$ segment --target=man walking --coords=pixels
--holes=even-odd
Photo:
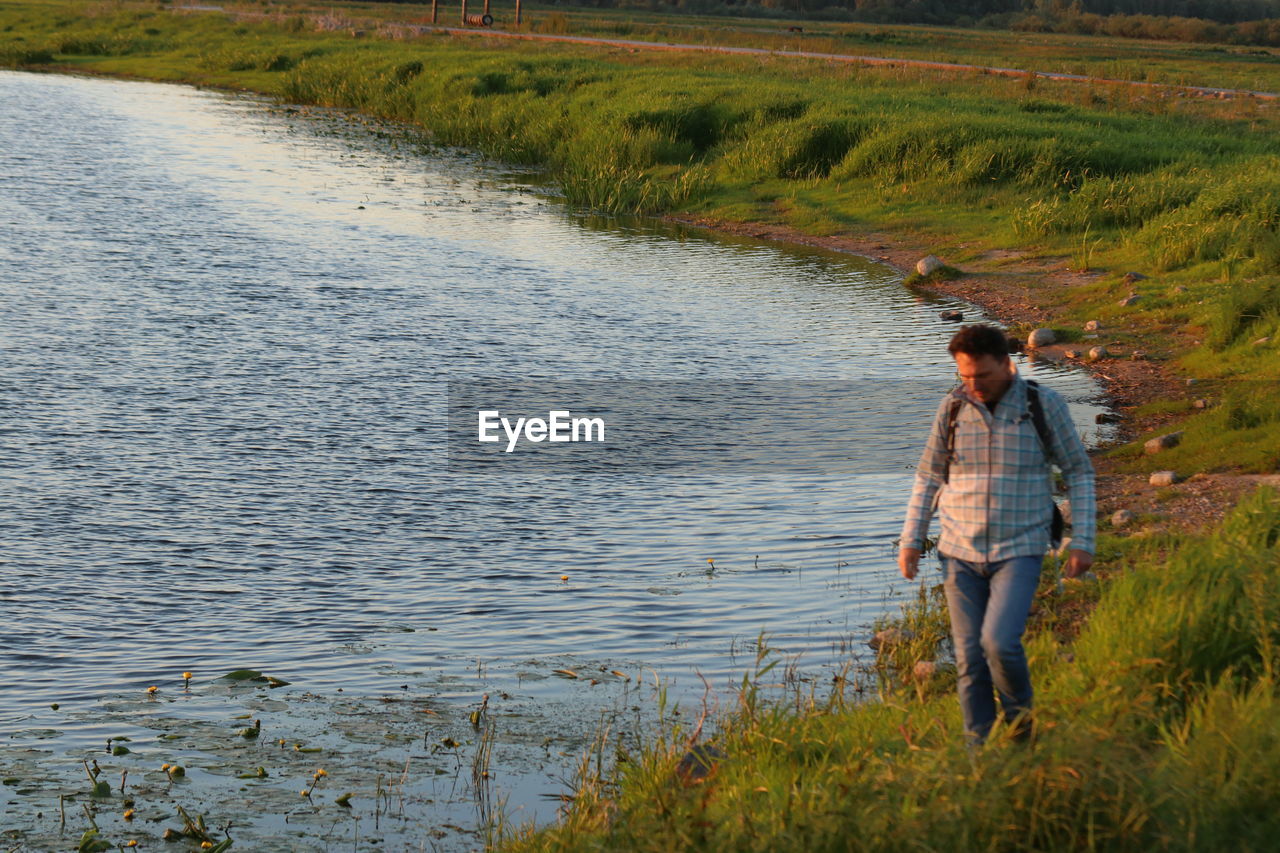
[[[1003,718],[1013,725],[1016,738],[1029,738],[1032,686],[1021,640],[1054,524],[1052,461],[1058,465],[1067,483],[1073,526],[1066,575],[1075,578],[1091,567],[1095,533],[1094,471],[1060,394],[1021,378],[1010,358],[1005,333],[989,325],[963,326],[948,345],[962,383],[942,401],[918,467],[900,544],[899,568],[906,580],[914,579],[935,504],[940,511],[941,531],[937,547],[944,564],[946,594],[956,654],[959,693],[966,736],[974,745],[984,742],[998,716],[992,688],[998,694]]]

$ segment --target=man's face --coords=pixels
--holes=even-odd
[[[968,393],[983,404],[994,404],[998,402],[1010,386],[1013,377],[1011,360],[1006,356],[1000,358],[987,354],[972,356],[962,352],[954,355],[959,377]]]

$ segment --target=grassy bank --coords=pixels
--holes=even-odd
[[[1132,570],[1110,582],[1096,610],[1074,643],[1063,643],[1054,611],[1076,597],[1097,594],[1081,587],[1061,598],[1046,584],[1036,605],[1042,622],[1027,644],[1038,692],[1039,735],[1033,749],[1000,738],[971,756],[959,743],[957,704],[947,677],[900,683],[876,703],[847,705],[839,689],[794,708],[758,703],[748,688],[738,709],[726,716],[715,743],[725,756],[708,780],[683,785],[675,769],[686,748],[680,732],[659,740],[642,756],[627,756],[616,783],[586,773],[573,808],[555,831],[525,834],[511,841],[511,850],[716,850],[1269,849],[1280,822],[1272,804],[1280,793],[1280,736],[1273,720],[1280,709],[1275,655],[1280,635],[1280,497],[1269,491],[1245,500],[1211,539],[1179,542],[1171,559],[1151,544],[1128,555]]]
[[[77,70],[256,90],[299,103],[346,107],[419,125],[436,143],[472,147],[502,160],[545,167],[571,203],[609,213],[680,213],[720,220],[774,223],[815,235],[875,232],[904,235],[961,268],[999,269],[1003,257],[1050,272],[1075,269],[1069,286],[1043,287],[1041,278],[1021,273],[1009,277],[1073,341],[1086,319],[1101,320],[1109,338],[1197,377],[1207,409],[1170,395],[1148,412],[1185,429],[1184,441],[1157,462],[1182,474],[1276,471],[1280,455],[1280,147],[1275,107],[1251,101],[1205,102],[1116,87],[824,65],[775,59],[663,54],[415,34],[404,26],[424,10],[381,7],[312,12],[303,7],[251,7],[245,15],[178,13],[154,5],[11,4],[0,10],[0,64],[29,69]],[[938,654],[939,609],[929,597],[908,616],[917,639],[887,654],[885,702],[858,705],[840,689],[798,698],[799,710],[762,703],[748,685],[740,709],[719,722],[716,743],[728,755],[710,781],[686,787],[672,780],[687,732],[664,731],[645,753],[624,756],[619,784],[588,773],[562,827],[511,842],[529,848],[744,849],[878,847],[1146,847],[1265,846],[1277,820],[1265,807],[1280,789],[1280,754],[1274,737],[1280,505],[1271,493],[1244,502],[1222,529],[1207,535],[1103,536],[1102,583],[1042,591],[1031,649],[1039,689],[1042,739],[1032,753],[1001,742],[973,757],[959,747],[956,701],[946,671],[921,680],[906,675]],[[1143,473],[1156,465],[1140,451],[1143,436],[1110,452],[1117,469]],[[383,22],[371,31],[352,24],[357,11]],[[1081,630],[1076,614],[1097,600],[1097,611]]]

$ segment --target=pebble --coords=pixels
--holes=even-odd
[[[1150,476],[1149,481],[1150,485],[1158,487],[1165,487],[1174,485],[1181,479],[1177,473],[1170,470],[1153,472]]]
[[[676,775],[686,783],[702,781],[708,777],[721,761],[728,757],[724,751],[710,744],[699,744],[691,748],[682,758],[676,768]]]
[[[940,259],[933,255],[929,255],[919,260],[916,265],[916,270],[919,275],[924,276],[928,276],[943,265]]]
[[[886,628],[876,633],[867,643],[871,649],[878,650],[909,641],[914,638],[914,632],[908,629],[892,628]]]
[[[1088,352],[1088,359],[1091,361],[1096,361],[1104,359],[1109,356],[1109,352],[1106,347],[1099,345],[1091,348]]]
[[[1150,439],[1144,443],[1144,451],[1148,454],[1154,454],[1177,446],[1180,444],[1183,432],[1179,431]]]
[[[1028,337],[1027,342],[1027,346],[1031,348],[1036,348],[1051,345],[1056,341],[1056,336],[1052,329],[1046,328],[1039,328],[1032,331]]]
[[[1111,523],[1113,527],[1119,528],[1124,527],[1133,522],[1135,516],[1133,512],[1127,509],[1121,509],[1114,512],[1111,517]]]

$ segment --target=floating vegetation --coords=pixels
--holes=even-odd
[[[86,773],[88,776],[91,787],[91,797],[99,799],[103,799],[111,796],[111,789],[109,781],[98,779],[101,771],[95,760],[92,767],[87,762],[83,762]]]
[[[263,683],[272,688],[287,686],[291,682],[271,676],[267,676],[258,671],[249,669],[240,669],[228,673],[221,677],[225,680],[233,682],[248,682]]]
[[[84,833],[77,847],[77,853],[101,853],[104,851],[110,850],[113,845],[104,838],[100,837],[99,829],[91,828]]]

